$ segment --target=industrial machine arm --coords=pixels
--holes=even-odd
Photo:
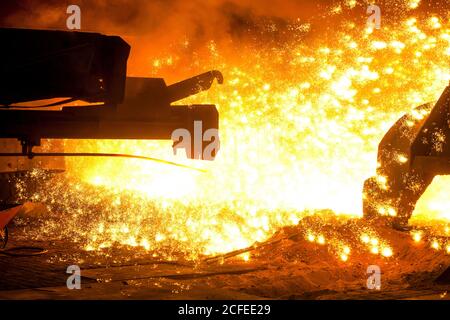
[[[450,119],[450,86],[447,86],[434,106],[430,104],[423,105],[415,109],[413,113],[405,115],[398,120],[385,135],[379,145],[378,152],[378,161],[377,176],[369,178],[364,182],[363,193],[363,205],[364,217],[372,219],[381,215],[387,216],[393,221],[393,226],[399,229],[408,229],[407,225],[418,200],[436,175],[450,175],[450,131],[449,127]]]
[[[32,156],[32,148],[39,145],[42,139],[171,139],[174,131],[183,127],[195,138],[194,123],[201,122],[202,134],[210,129],[218,130],[218,111],[214,105],[171,105],[176,101],[210,88],[215,78],[222,84],[223,78],[219,71],[210,71],[189,79],[167,86],[163,79],[126,77],[126,64],[130,49],[129,45],[119,37],[102,35],[95,33],[0,28],[0,39],[2,46],[0,53],[0,138],[15,138],[21,141],[23,153]],[[55,98],[64,98],[63,102],[79,100],[87,102],[89,106],[64,106],[60,109],[51,108],[59,103],[52,103],[33,109],[23,107],[23,102]],[[213,142],[200,140],[202,150],[210,143],[217,143],[212,159],[218,150],[218,134]],[[195,154],[198,158],[203,159],[202,155]]]

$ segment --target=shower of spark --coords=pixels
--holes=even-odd
[[[222,71],[226,80],[224,85],[185,100],[180,103],[216,103],[220,113],[221,151],[214,162],[198,162],[172,155],[171,142],[151,141],[66,141],[66,151],[117,152],[158,157],[206,169],[205,173],[137,160],[109,159],[67,159],[69,180],[54,184],[49,192],[36,195],[39,200],[50,204],[59,203],[58,211],[72,214],[59,224],[48,225],[46,230],[63,229],[62,233],[80,239],[87,239],[86,249],[95,250],[111,246],[115,243],[137,247],[168,256],[173,252],[183,252],[192,257],[202,254],[214,254],[242,248],[267,239],[280,227],[297,223],[305,216],[322,209],[331,209],[334,213],[357,218],[362,214],[362,182],[376,171],[377,147],[382,136],[400,116],[421,104],[436,100],[449,81],[450,51],[450,23],[434,16],[424,21],[411,17],[394,26],[384,25],[381,30],[371,30],[352,23],[328,36],[326,40],[318,39],[304,43],[297,40],[296,33],[308,31],[308,25],[291,28],[292,38],[281,47],[261,48],[246,45],[239,49],[239,58],[228,59],[229,53],[214,42],[209,43],[208,53],[192,57],[192,64]],[[439,176],[419,202],[415,214],[421,223],[437,219],[450,220],[450,201],[443,194],[450,180]],[[305,238],[320,245],[332,244],[338,258],[346,262],[351,256],[352,249],[345,240],[334,235],[330,239],[319,229],[305,232]],[[372,230],[361,230],[357,240],[369,253],[390,257],[396,252]],[[176,53],[150,61],[144,69],[179,68]],[[443,245],[433,241],[432,247],[436,249]],[[420,241],[420,236],[414,234],[413,241]],[[410,1],[413,7],[420,1]]]

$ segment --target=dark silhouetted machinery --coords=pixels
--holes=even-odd
[[[170,105],[172,103],[209,88],[215,78],[221,84],[223,80],[220,71],[211,71],[169,86],[161,78],[148,78],[126,77],[126,66],[130,48],[128,44],[119,37],[92,33],[57,31],[17,29],[0,29],[0,40],[3,46],[0,55],[0,138],[15,138],[20,140],[24,153],[31,155],[33,146],[38,146],[41,138],[58,139],[171,139],[172,132],[178,128],[192,129],[195,121],[202,121],[202,131],[218,127],[218,113],[214,105]],[[63,97],[65,100],[40,106],[41,110],[23,110],[17,103]],[[64,107],[60,110],[42,110],[43,107],[48,107],[71,102],[76,100],[86,101],[93,105],[82,107]]]
[[[393,125],[380,142],[378,150],[378,162],[377,175],[366,180],[363,189],[363,209],[365,217],[371,219],[384,215],[391,219],[394,227],[403,230],[408,230],[408,221],[412,214],[418,200],[436,175],[450,175],[450,86],[447,86],[435,105],[429,104],[422,105],[402,117]]]
[[[218,130],[218,111],[214,105],[171,105],[177,101],[210,88],[214,80],[223,83],[222,74],[218,71],[210,71],[168,86],[161,78],[126,77],[126,72],[130,46],[118,36],[108,36],[97,33],[1,28],[0,33],[0,116],[0,171],[0,204],[3,208],[12,206],[9,200],[11,191],[6,185],[14,185],[14,180],[32,167],[36,157],[65,155],[60,152],[34,152],[34,148],[39,148],[43,139],[119,139],[172,139],[174,130],[181,129],[190,134],[192,140],[210,130]],[[185,144],[186,135],[174,142],[174,149],[188,145],[191,149],[185,153],[195,159],[204,159],[203,152],[208,146],[213,159],[219,147],[218,135],[209,134],[207,139]],[[56,165],[58,160],[48,157],[46,161]],[[216,146],[211,149],[212,142]]]

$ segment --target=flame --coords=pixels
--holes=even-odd
[[[378,143],[389,128],[399,117],[420,104],[436,100],[449,81],[450,43],[450,23],[433,16],[428,22],[410,18],[398,26],[369,31],[351,23],[326,42],[316,40],[311,43],[297,42],[294,29],[292,39],[282,47],[268,48],[242,47],[232,60],[212,41],[208,48],[208,53],[191,58],[194,65],[202,65],[223,71],[226,84],[188,99],[183,103],[216,103],[220,113],[221,151],[214,162],[196,162],[172,154],[170,141],[66,141],[67,151],[117,152],[158,157],[205,169],[203,173],[138,160],[104,159],[68,159],[68,172],[74,178],[69,186],[65,185],[66,211],[98,211],[98,217],[84,227],[82,235],[88,238],[87,250],[109,247],[116,242],[134,247],[138,246],[148,250],[176,247],[192,254],[215,254],[245,247],[268,238],[280,227],[296,223],[312,210],[329,208],[337,214],[343,213],[358,217],[362,214],[361,199],[363,181],[376,172]],[[435,212],[434,218],[450,219],[450,201],[440,193],[449,185],[446,179],[437,178],[418,205],[416,213],[427,221],[429,212]],[[360,239],[369,252],[387,257],[394,253],[388,243],[376,236],[364,234]],[[157,58],[144,68],[178,68],[176,55],[171,53],[166,57]],[[329,240],[319,232],[307,234],[306,239],[324,246]],[[339,245],[338,255],[343,262],[350,258],[350,247]],[[81,227],[72,225],[67,229],[80,233]],[[398,161],[407,162],[406,155],[398,155]],[[417,6],[420,1],[410,1],[411,8]],[[386,209],[389,216],[397,214]],[[101,209],[91,208],[100,203]],[[250,255],[242,255],[247,261]]]

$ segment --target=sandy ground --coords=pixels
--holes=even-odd
[[[110,248],[102,252],[87,252],[76,243],[64,240],[47,239],[39,242],[27,240],[26,235],[34,225],[11,226],[9,247],[21,245],[38,245],[49,249],[46,255],[31,257],[15,257],[0,255],[0,299],[210,299],[449,299],[449,276],[446,283],[436,283],[435,279],[450,266],[450,255],[444,250],[433,250],[426,238],[415,243],[409,233],[395,231],[381,222],[370,224],[360,219],[340,217],[326,214],[304,218],[297,226],[285,227],[264,243],[258,244],[249,251],[249,258],[246,262],[241,255],[220,256],[214,259],[200,259],[196,261],[158,261],[136,248],[120,247]],[[389,246],[393,254],[389,257],[373,253],[368,245],[361,241],[361,233],[375,234],[380,241]],[[73,264],[80,265],[82,277],[82,290],[68,290],[66,286],[66,267]],[[371,290],[367,288],[367,269],[368,265],[378,265],[381,271],[381,290]],[[325,237],[322,244],[307,237],[318,230]],[[343,240],[350,249],[347,260],[343,261],[341,254]]]

